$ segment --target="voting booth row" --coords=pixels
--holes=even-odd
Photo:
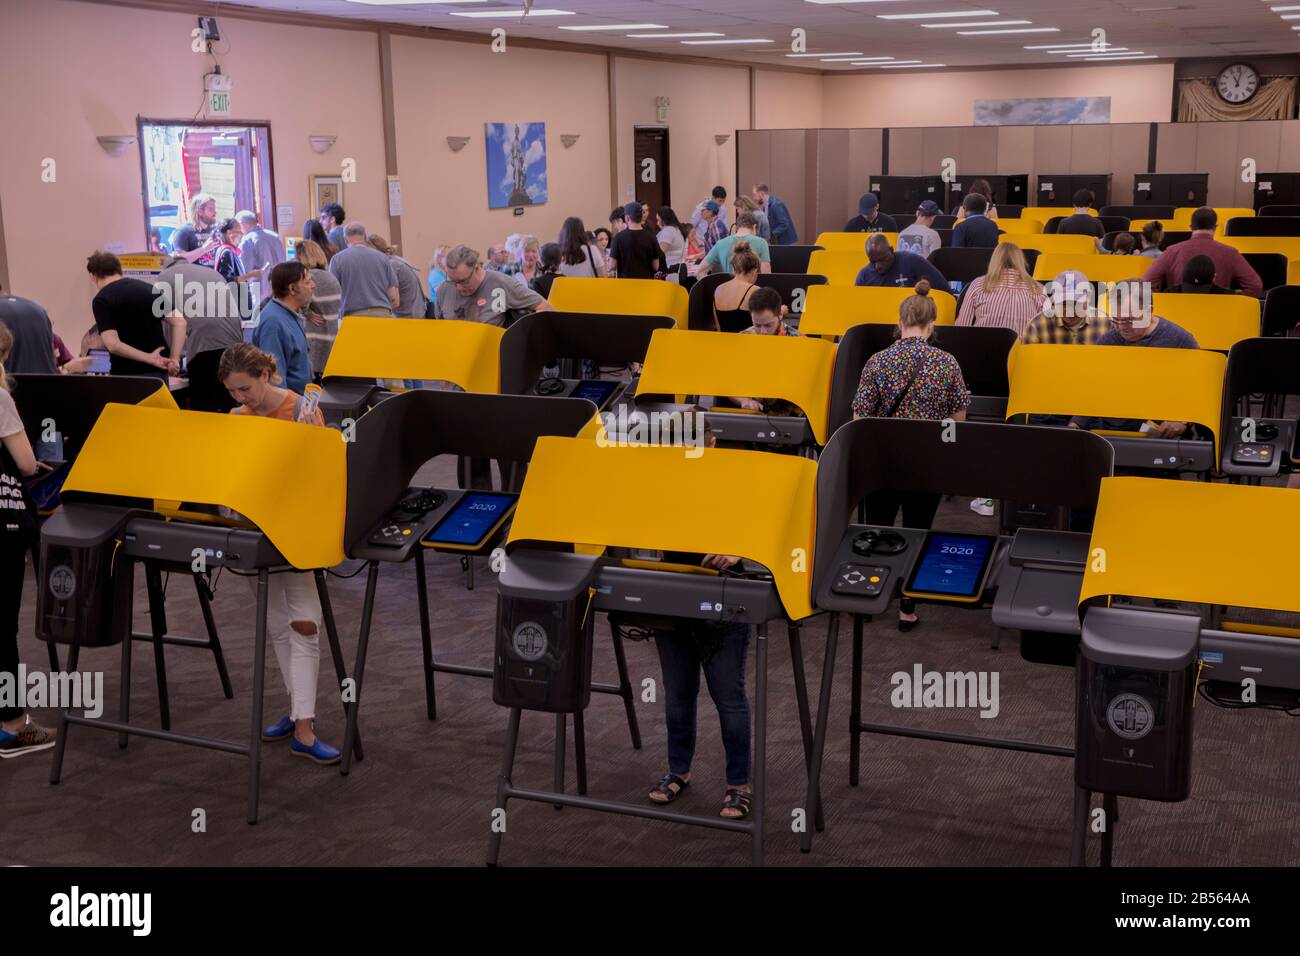
[[[1170,418],[1209,426],[1208,461],[1186,461],[1190,439],[1174,450],[1175,469],[1213,471],[1228,445],[1267,443],[1269,420],[1237,421],[1240,398],[1263,393],[1295,394],[1297,362],[1287,340],[1244,339],[1229,354],[1067,346],[1000,347],[959,334],[1007,330],[944,328],[974,356],[999,355],[1007,394],[985,422],[851,421],[844,399],[868,355],[887,345],[884,322],[851,324],[833,341],[683,331],[680,310],[657,326],[630,312],[597,313],[591,285],[582,311],[530,315],[505,332],[469,332],[454,322],[402,323],[406,332],[435,337],[395,349],[380,320],[348,320],[336,344],[325,386],[364,388],[343,431],[109,400],[71,440],[77,449],[56,510],[42,530],[38,624],[42,638],[80,650],[122,643],[123,673],[129,674],[131,570],[141,563],[148,573],[223,568],[256,579],[254,690],[247,741],[222,740],[131,723],[129,680],[124,682],[116,720],[64,714],[50,779],[60,780],[72,726],[149,736],[247,757],[249,822],[257,820],[268,587],[271,574],[313,572],[338,680],[352,679],[341,773],[363,758],[359,720],[377,579],[382,564],[415,562],[428,718],[436,717],[433,675],[439,670],[489,679],[509,722],[494,806],[529,800],[734,831],[751,837],[755,862],[764,859],[768,627],[784,622],[791,645],[812,830],[824,827],[820,773],[840,616],[851,614],[855,633],[854,700],[860,703],[860,623],[900,595],[994,614],[994,621],[1080,665],[1079,736],[1071,755],[1076,756],[1076,825],[1092,794],[1180,800],[1191,746],[1191,718],[1178,718],[1197,683],[1186,671],[1207,646],[1220,679],[1265,672],[1274,687],[1296,687],[1294,640],[1230,628],[1223,607],[1300,611],[1281,579],[1282,558],[1262,557],[1276,573],[1201,590],[1201,570],[1151,579],[1131,570],[1159,560],[1181,568],[1192,560],[1185,547],[1165,555],[1160,535],[1130,535],[1138,508],[1145,526],[1186,519],[1185,488],[1194,489],[1197,527],[1228,521],[1242,507],[1265,511],[1287,541],[1300,516],[1276,489],[1110,476],[1124,445],[1164,440],[1001,422],[1031,414]],[[583,714],[594,690],[622,697],[634,749],[641,744],[618,627],[611,627],[619,683],[601,686],[591,681],[596,613],[652,631],[666,620],[732,622],[757,628],[754,710],[754,809],[749,820],[707,818],[588,796]],[[872,493],[893,488],[971,494],[1097,511],[1092,536],[1058,527],[1018,528],[987,536],[864,526],[853,512]],[[424,552],[482,555],[500,550],[493,668],[476,669],[434,661],[429,636]],[[784,399],[805,414],[732,433],[739,447],[691,448],[684,428],[668,448],[619,431],[617,408],[693,409],[686,400],[712,394]],[[349,558],[365,562],[367,577],[355,662],[348,673],[331,611],[326,570]],[[514,765],[524,711],[551,713],[557,723],[553,788],[517,785]],[[644,363],[640,375],[617,395],[574,394],[579,382],[539,374],[555,359]],[[416,488],[412,477],[428,459],[443,455],[499,462],[500,487]],[[800,622],[831,614],[815,715],[805,686]],[[664,562],[665,552],[737,554],[746,560],[730,574]],[[1277,417],[1269,475],[1291,463],[1295,425]],[[466,391],[384,390],[376,379],[447,380]],[[565,727],[573,720],[579,792],[564,793]],[[292,502],[276,492],[306,463],[321,480]],[[904,732],[863,724],[855,705],[850,741],[856,779],[861,734]],[[152,638],[162,693],[165,623],[155,618]],[[730,410],[715,413],[720,439],[732,419],[773,419]],[[1142,604],[1152,600],[1206,604],[1180,614]],[[1089,561],[1099,546],[1118,575],[1096,572]],[[499,859],[504,834],[491,833],[487,861]],[[1032,741],[980,744],[1034,750]],[[521,393],[497,394],[512,374]],[[538,395],[548,377],[564,387]],[[618,508],[601,505],[619,487]]]

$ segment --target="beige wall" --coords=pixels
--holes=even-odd
[[[95,140],[99,135],[136,135],[136,118],[190,119],[201,104],[202,77],[212,60],[190,51],[191,16],[53,0],[36,3],[0,3],[0,184],[10,284],[14,293],[38,299],[48,309],[58,331],[74,349],[91,321],[89,284],[83,261],[94,248],[121,242],[132,252],[145,247],[139,147],[110,159]],[[374,33],[249,22],[222,15],[223,69],[233,77],[232,108],[237,119],[271,121],[276,204],[294,206],[297,233],[307,212],[309,175],[339,173],[342,158],[356,159],[359,181],[344,186],[347,214],[387,227],[377,38]],[[313,133],[337,134],[339,140],[327,155],[314,155],[306,138]],[[41,182],[43,159],[55,160],[55,182]],[[307,63],[348,64],[348,69],[312,70],[307,78]]]
[[[589,229],[605,224],[610,207],[610,184],[607,58],[600,53],[587,56],[517,48],[495,55],[484,45],[396,36],[392,38],[397,151],[404,206],[402,221],[404,256],[423,270],[435,245],[465,242],[482,250],[513,232],[533,233],[543,242],[555,240],[565,217],[579,215]],[[484,122],[544,122],[546,126],[548,201],[515,217],[512,209],[488,210],[484,140]],[[550,91],[570,91],[564,95],[491,97],[457,94],[466,77],[487,76],[499,90],[528,90],[543,75]],[[454,154],[445,142],[448,135],[470,136],[470,143]],[[559,137],[567,133],[579,134],[579,141],[565,149]]]
[[[634,178],[633,127],[657,125],[655,98],[666,95],[671,101],[668,118],[672,206],[684,219],[698,202],[708,197],[712,186],[722,184],[732,193],[735,181],[735,130],[749,127],[749,70],[745,67],[694,65],[620,57],[616,57],[617,177],[616,186],[618,201],[625,202],[633,197]],[[726,144],[716,145],[715,134],[730,134]]]
[[[967,126],[973,124],[975,100],[1050,97],[1106,96],[1111,97],[1111,123],[1160,122],[1169,121],[1173,86],[1173,64],[1163,63],[1032,70],[996,70],[963,72],[917,73],[905,70],[826,77],[823,84],[822,121],[826,127],[868,127]]]
[[[822,79],[819,75],[761,70],[756,70],[755,78],[756,129],[816,128],[823,125],[823,98]]]

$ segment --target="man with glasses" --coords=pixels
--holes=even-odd
[[[447,281],[438,287],[435,302],[435,318],[482,322],[506,328],[516,318],[533,312],[552,310],[552,306],[547,300],[511,277],[485,269],[480,262],[478,252],[465,245],[456,245],[446,256]]]

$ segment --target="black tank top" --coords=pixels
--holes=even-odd
[[[720,331],[727,332],[739,332],[753,324],[749,310],[744,307],[747,300],[757,286],[751,286],[741,297],[737,308],[728,310],[721,310],[716,307],[716,299],[713,310]]]

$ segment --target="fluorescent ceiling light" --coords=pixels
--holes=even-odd
[[[877,18],[889,20],[911,20],[926,19],[959,18],[977,16],[999,16],[998,12],[991,10],[977,10],[971,11],[927,13],[918,13],[883,15],[877,15]]]
[[[559,29],[573,31],[595,31],[618,30],[665,30],[669,28],[665,25],[646,23],[636,23],[632,24],[598,25],[568,26],[560,26]]]
[[[804,2],[819,5],[835,5],[848,4],[869,3],[900,2],[900,0],[804,0]]]
[[[881,67],[886,69],[891,68],[934,68],[945,67],[945,64],[929,64],[925,63],[913,64],[900,63],[896,64],[885,65]]]
[[[487,0],[347,0],[347,2],[371,5],[430,5],[434,4],[441,5],[468,3],[483,3]]]
[[[982,21],[947,23],[931,23],[921,24],[923,28],[938,29],[947,29],[977,27],[1014,26],[1032,24],[1030,20],[1005,20],[1001,21]]]
[[[924,61],[912,60],[900,60],[889,63],[877,63],[865,64],[871,66],[884,66],[907,65],[920,64]]]
[[[649,38],[654,39],[677,38],[714,37],[721,37],[725,34],[713,32],[682,32],[678,33],[656,33],[650,34],[644,33],[630,34],[626,35],[631,38]]]
[[[1027,46],[1022,47],[1027,50],[1047,50],[1056,51],[1070,49],[1085,49],[1093,47],[1093,43],[1072,43],[1070,44],[1054,44]]]
[[[1141,60],[1158,58],[1158,55],[1127,55],[1123,56],[1110,58],[1102,56],[1087,57],[1086,60],[1100,61],[1107,62],[1112,62],[1122,60]]]
[[[770,39],[746,38],[748,39],[697,40],[686,40],[680,41],[685,45],[720,45],[743,44],[762,44],[773,43],[774,41]]]
[[[847,62],[860,59],[860,56],[840,56],[838,57],[826,57],[820,58],[820,62]]]
[[[1084,52],[1080,52],[1073,49],[1063,49],[1046,51],[1050,54],[1064,54],[1070,56],[1097,54],[1109,52],[1115,52],[1128,51],[1129,48],[1114,46],[1103,46],[1093,50],[1089,50]]]
[[[811,58],[834,57],[859,57],[864,55],[860,52],[851,52],[811,53],[796,53],[784,54],[789,58]]]
[[[1123,48],[1125,52],[1115,51],[1107,53],[1100,52],[1088,53],[1074,53],[1068,54],[1068,58],[1102,58],[1119,57],[1144,54],[1144,51],[1132,51],[1127,48]]]
[[[1284,5],[1282,6],[1271,6],[1270,10],[1274,12],[1291,11],[1300,10],[1300,5]]]
[[[1286,20],[1293,20],[1300,19],[1300,15],[1294,14],[1289,14],[1285,15],[1281,15],[1279,19]]]
[[[1039,33],[1050,32],[1060,32],[1059,28],[1016,28],[1014,29],[980,30],[964,31],[958,31],[957,35],[988,35],[1011,34]]]
[[[459,12],[451,12],[452,16],[472,18],[507,18],[524,17],[525,12],[522,8],[513,10],[490,10]],[[540,17],[574,15],[573,11],[545,8],[527,10],[527,16],[533,18]]]
[[[883,62],[889,62],[894,61],[894,57],[871,57],[869,58],[862,58],[849,61],[856,65],[872,65]]]

